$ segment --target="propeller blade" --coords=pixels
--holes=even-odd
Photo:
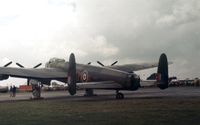
[[[117,63],[119,62],[117,61],[116,61],[110,65],[113,66]]]
[[[39,63],[39,64],[33,67],[33,68],[37,68],[43,64],[41,63]]]
[[[11,63],[12,65],[12,61],[10,61],[10,62],[4,65],[4,67],[6,67],[10,65]]]
[[[22,68],[24,68],[24,66],[18,63],[16,63],[16,65]]]
[[[97,61],[98,64],[102,66],[105,66],[99,61]]]

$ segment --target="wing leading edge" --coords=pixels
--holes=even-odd
[[[127,72],[131,72],[135,71],[142,70],[150,68],[153,68],[158,66],[158,63],[145,63],[141,64],[132,64],[118,65],[110,67],[111,68],[124,71]]]
[[[154,62],[156,63],[148,63],[134,64],[127,64],[123,65],[109,66],[109,68],[115,69],[127,72],[131,73],[130,72],[142,70],[152,68],[158,67],[158,62]],[[169,65],[173,63],[171,62],[168,63]]]
[[[63,70],[51,68],[45,68],[37,69],[29,68],[31,69],[18,68],[8,67],[4,68],[6,67],[1,67],[0,70],[0,74],[3,75],[7,75],[13,77],[24,78],[28,78],[45,79],[58,79],[67,78],[67,72],[64,72]]]

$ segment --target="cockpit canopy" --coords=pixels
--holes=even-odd
[[[65,60],[63,59],[55,58],[51,58],[49,61],[49,63],[56,63],[59,62],[57,63],[61,62],[65,62]]]
[[[66,61],[63,59],[56,58],[52,58],[49,60],[50,61],[46,63],[45,67],[50,67],[52,65],[60,63],[64,63]]]

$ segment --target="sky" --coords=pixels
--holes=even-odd
[[[102,61],[105,65],[109,65],[118,59],[119,64],[147,62],[157,62],[161,53],[166,53],[169,60],[174,63],[169,66],[170,76],[176,76],[180,79],[200,77],[200,66],[199,62],[200,50],[200,0],[167,0],[163,1],[157,0],[97,0],[5,0],[0,0],[0,65],[2,66],[10,61],[19,62],[26,67],[30,68],[41,62],[44,64],[52,57],[68,59],[71,52],[75,53],[76,59],[78,63],[86,64],[91,61],[94,66],[97,60]],[[27,80],[22,80],[10,78],[9,80],[0,82],[8,85],[13,84],[22,84]],[[136,72],[140,75],[146,77],[157,69],[155,69]],[[13,63],[11,66],[16,67]]]

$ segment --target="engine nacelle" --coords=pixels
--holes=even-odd
[[[9,78],[9,76],[7,75],[0,75],[0,80],[5,80]]]
[[[140,77],[138,75],[134,74],[133,73],[130,77],[130,85],[129,89],[132,90],[137,90],[140,86]]]

